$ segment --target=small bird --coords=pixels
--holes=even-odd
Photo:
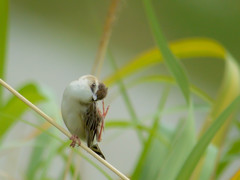
[[[104,120],[107,114],[109,107],[109,105],[105,111],[104,101],[102,101],[103,108],[103,112],[100,111],[97,106],[97,101],[102,100],[106,97],[108,89],[103,83],[99,82],[95,76],[91,75],[85,75],[76,80],[72,81],[65,89],[63,95],[61,107],[62,117],[66,126],[72,135],[71,140],[72,140],[71,147],[75,147],[76,143],[81,143],[81,139],[86,141],[89,148],[90,148],[96,153],[104,159],[106,159],[98,146],[97,142],[100,142],[103,129],[104,129]]]

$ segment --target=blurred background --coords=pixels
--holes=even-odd
[[[83,75],[90,73],[93,65],[110,2],[109,0],[99,1],[88,0],[54,1],[44,0],[40,1],[22,0],[10,0],[6,70],[6,81],[14,87],[18,87],[27,82],[33,82],[41,85],[54,94],[56,106],[60,107],[63,90],[69,82]],[[219,1],[215,0],[209,1],[181,1],[153,0],[153,5],[163,32],[169,42],[184,38],[197,37],[206,37],[214,39],[224,46],[236,59],[240,60],[239,44],[240,40],[240,1],[235,0],[229,1]],[[121,67],[142,52],[152,48],[156,46],[151,33],[141,1],[135,0],[123,0],[119,9],[109,46],[118,66]],[[135,132],[131,130],[112,129],[105,131],[100,146],[108,161],[125,174],[131,174],[140,152],[140,146]],[[217,94],[224,72],[224,62],[216,59],[200,58],[193,61],[186,59],[183,63],[191,81],[196,84],[214,98]],[[158,84],[146,84],[127,90],[138,117],[147,116],[156,106],[161,95],[162,89]],[[0,159],[0,171],[10,174],[15,179],[22,179],[29,160],[29,154],[33,151],[30,145],[5,153],[5,157]],[[111,99],[115,86],[109,92],[109,96],[106,100],[106,104],[110,104],[110,109],[106,121],[113,119],[129,119],[129,114],[121,97]],[[35,129],[19,121],[7,135],[5,141],[16,141],[29,135]],[[82,179],[106,179],[99,171],[85,160],[81,160],[80,170]],[[178,88],[172,88],[168,105],[185,103]],[[164,116],[163,121],[170,127],[175,125],[179,118],[185,116],[186,112]],[[58,177],[64,164],[57,158],[51,166],[50,177]],[[106,58],[101,74],[101,80],[114,71]],[[197,112],[196,117],[196,127],[197,129],[208,112]],[[148,74],[159,71],[167,73],[163,65],[139,73]],[[239,167],[234,165],[220,178],[225,179],[234,173]],[[35,122],[40,120],[28,112],[24,117],[28,121]],[[63,140],[67,141],[66,136],[60,135]],[[5,92],[6,96],[10,94]]]

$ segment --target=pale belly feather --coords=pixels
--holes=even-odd
[[[82,105],[78,102],[71,99],[65,99],[63,102],[61,107],[62,111],[62,117],[64,121],[64,122],[71,134],[79,136],[82,140],[85,140],[86,136],[84,128],[83,112],[85,112],[87,108],[87,106],[86,105]]]

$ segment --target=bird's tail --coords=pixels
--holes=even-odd
[[[98,145],[99,144],[94,144],[96,145],[92,145],[91,148],[94,152],[104,159],[105,159],[105,157],[101,151]]]

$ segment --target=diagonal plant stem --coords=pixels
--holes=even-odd
[[[188,78],[187,77],[186,73],[181,63],[177,59],[170,49],[168,45],[167,41],[164,36],[159,25],[156,15],[155,15],[151,0],[143,0],[143,3],[147,18],[149,22],[150,27],[152,31],[153,36],[159,49],[162,53],[162,55],[164,59],[168,69],[176,80],[176,81],[180,88],[187,103],[188,104],[192,103],[191,102]]]
[[[14,89],[9,85],[1,79],[0,80],[0,84],[10,91],[13,94],[17,97],[32,109],[40,115],[51,124],[54,126],[69,138],[72,136],[71,134],[58,124],[50,117],[47,115],[36,106],[29,101]],[[89,148],[84,144],[82,142],[81,144],[77,144],[81,147],[95,158],[108,168],[117,175],[124,180],[129,180],[126,176],[119,171],[109,163],[105,160],[103,159]]]
[[[130,115],[133,123],[134,123],[135,126],[139,125],[139,121],[136,113],[130,100],[130,98],[129,98],[125,87],[124,84],[120,78],[119,77],[118,82],[119,88],[123,96],[123,98],[124,100]],[[115,61],[114,60],[114,59],[110,52],[109,54],[110,56],[109,60],[110,59],[112,66],[115,72],[116,71],[118,70],[117,65]],[[138,129],[137,128],[137,133],[138,137],[142,144],[143,146],[144,144],[144,138],[140,130]]]
[[[79,175],[80,165],[80,161],[77,156],[76,158],[75,156],[74,160],[76,160],[75,163],[75,168],[73,176],[73,180],[77,180]]]
[[[120,3],[121,0],[112,0],[110,5],[109,10],[105,24],[104,29],[100,42],[96,57],[93,67],[92,72],[92,74],[99,78],[100,74],[104,60],[104,59],[109,41],[111,35],[112,29],[116,14],[117,8]]]
[[[138,160],[136,167],[132,176],[132,179],[139,179],[140,172],[144,162],[147,156],[147,152],[148,153],[154,139],[154,135],[157,130],[159,126],[159,114],[161,115],[162,112],[166,103],[170,89],[170,86],[166,86],[162,95],[162,97],[160,102],[158,106],[158,109],[159,113],[155,115],[152,126],[151,131],[151,133],[149,133],[149,136],[142,151],[140,158]]]

